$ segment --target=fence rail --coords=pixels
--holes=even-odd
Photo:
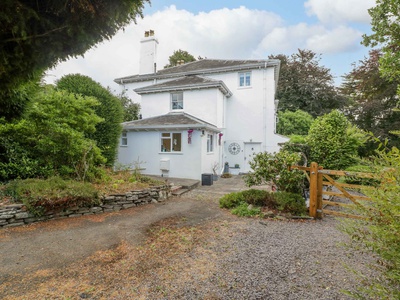
[[[347,189],[370,189],[374,187],[361,185],[342,183],[335,180],[330,176],[348,176],[362,178],[376,178],[376,175],[372,173],[354,172],[350,172],[338,170],[325,170],[314,161],[309,167],[299,166],[294,165],[289,168],[292,170],[300,170],[304,172],[310,184],[310,194],[309,215],[314,218],[322,218],[323,214],[327,214],[351,218],[361,219],[363,217],[353,214],[340,212],[327,209],[322,207],[325,205],[340,207],[351,208],[361,204],[360,201],[372,201],[369,197],[351,194]],[[349,204],[324,200],[322,195],[326,195],[350,199],[349,200],[353,203]],[[326,191],[323,190],[323,186],[327,186],[336,187],[340,192]]]

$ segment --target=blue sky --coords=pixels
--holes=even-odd
[[[113,79],[138,73],[140,40],[145,30],[154,29],[159,42],[157,60],[157,65],[162,68],[168,61],[168,56],[178,49],[186,50],[195,56],[223,59],[264,59],[273,54],[282,54],[291,55],[299,49],[309,49],[321,55],[321,65],[330,69],[335,78],[335,84],[340,85],[342,75],[352,70],[351,64],[364,58],[368,53],[368,49],[361,45],[362,34],[370,34],[370,20],[367,10],[375,4],[375,0],[282,0],[244,1],[228,0],[179,1],[153,0],[151,6],[146,5],[143,19],[138,19],[137,24],[131,24],[119,32],[109,41],[105,41],[87,52],[84,57],[77,58],[61,63],[54,69],[48,71],[47,81],[52,82],[69,73],[79,73],[89,76],[103,85],[116,89]]]

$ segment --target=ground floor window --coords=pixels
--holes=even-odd
[[[121,146],[126,146],[128,145],[128,141],[127,132],[122,132],[121,139]]]
[[[181,137],[181,133],[162,133],[161,136],[161,152],[181,152],[182,141]]]
[[[208,134],[207,137],[207,151],[208,153],[213,152],[213,134]]]

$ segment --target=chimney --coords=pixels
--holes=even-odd
[[[139,68],[139,75],[149,74],[156,73],[156,58],[158,41],[154,34],[154,30],[145,31],[144,37],[141,41],[140,59]]]

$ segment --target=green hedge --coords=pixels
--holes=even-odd
[[[28,211],[38,216],[39,216],[49,211],[60,210],[74,206],[84,206],[89,207],[100,203],[99,200],[99,194],[97,190],[94,186],[88,183],[80,182],[72,180],[64,180],[59,177],[53,177],[45,180],[41,179],[36,179],[16,180],[12,181],[5,186],[4,193],[7,196],[11,196],[15,202],[22,203],[27,207]]]
[[[260,207],[267,207],[270,209],[275,209],[282,212],[294,215],[303,215],[307,213],[307,209],[304,198],[299,194],[284,192],[269,192],[262,190],[251,189],[246,191],[230,193],[219,199],[219,204],[221,208],[225,208],[232,209],[232,213],[241,216],[247,216],[256,215],[261,213]],[[253,208],[249,209],[249,205],[253,205]]]

